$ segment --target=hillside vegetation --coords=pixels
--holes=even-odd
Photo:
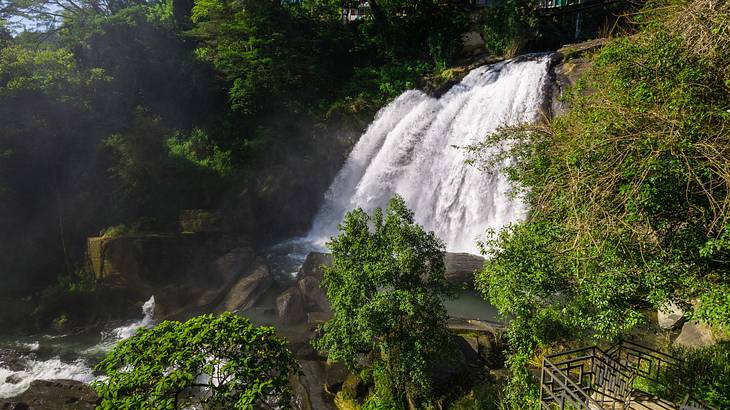
[[[382,105],[419,81],[425,74],[450,63],[460,48],[460,34],[468,23],[465,10],[437,0],[380,2],[372,18],[343,23],[341,1],[218,0],[190,1],[156,0],[126,0],[110,2],[87,0],[0,0],[0,240],[1,292],[29,292],[57,283],[59,277],[74,277],[83,266],[86,238],[110,226],[135,226],[138,232],[176,230],[180,209],[200,208],[221,210],[230,229],[264,242],[306,231],[324,192],[357,137]]]
[[[606,46],[591,56],[592,67],[565,96],[568,111],[544,125],[503,131],[484,143],[488,146],[507,139],[514,143],[504,155],[517,157],[508,173],[532,209],[527,220],[493,236],[482,246],[490,259],[477,279],[478,288],[505,314],[512,316],[509,333],[513,351],[510,361],[514,372],[510,393],[513,407],[524,408],[525,394],[534,398],[524,367],[537,351],[570,341],[608,341],[624,335],[646,322],[649,309],[666,309],[671,302],[681,307],[692,318],[710,323],[718,333],[730,333],[730,108],[730,4],[724,1],[698,0],[687,2],[666,0],[649,2],[633,19],[635,30],[610,40]],[[488,167],[498,163],[481,158]],[[715,401],[716,405],[726,406],[728,401]],[[473,147],[478,159],[481,146]]]

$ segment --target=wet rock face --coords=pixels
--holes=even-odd
[[[485,259],[479,256],[466,253],[446,253],[444,260],[446,267],[446,274],[445,274],[447,282],[459,286],[465,286],[469,288],[473,288],[474,282],[474,273],[480,270],[483,266]]]
[[[321,286],[321,281],[312,276],[306,276],[298,281],[297,285],[302,295],[303,295],[307,310],[313,312],[331,312],[330,304],[325,291]]]
[[[304,299],[298,287],[292,287],[285,291],[277,297],[276,302],[278,321],[282,324],[286,325],[300,323],[306,320],[306,312],[305,310]]]
[[[310,252],[307,256],[304,263],[297,274],[297,278],[300,279],[309,276],[313,277],[318,280],[321,281],[323,277],[323,271],[322,266],[330,266],[332,263],[332,255],[327,253],[317,252]]]
[[[565,45],[556,52],[561,61],[554,66],[553,71],[555,81],[551,106],[551,113],[553,117],[562,115],[567,109],[564,102],[560,101],[560,98],[566,90],[574,86],[580,78],[593,64],[591,59],[587,54],[597,51],[606,44],[607,39],[602,38],[581,43]],[[584,90],[585,95],[592,91],[590,90]]]
[[[29,388],[25,392],[18,396],[8,399],[0,399],[0,410],[79,410],[94,409],[99,401],[97,394],[87,385],[81,382],[70,380],[36,380],[31,383]]]
[[[267,264],[263,259],[258,259],[252,272],[238,280],[230,289],[219,308],[220,311],[224,311],[245,310],[254,307],[260,298],[264,296],[274,283],[274,281]]]

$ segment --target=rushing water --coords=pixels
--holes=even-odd
[[[524,217],[525,208],[521,201],[510,198],[510,184],[501,173],[486,173],[465,164],[466,154],[461,148],[481,141],[489,134],[502,127],[539,120],[548,96],[550,58],[546,55],[508,61],[478,68],[472,71],[458,84],[440,98],[435,98],[416,90],[407,91],[379,112],[376,118],[358,142],[326,194],[325,202],[315,219],[308,239],[320,244],[336,232],[336,228],[346,212],[357,207],[370,211],[377,207],[384,207],[392,196],[399,193],[414,212],[416,221],[445,241],[448,251],[478,253],[477,240],[488,228],[499,229]]]
[[[140,327],[149,327],[153,325],[154,303],[154,295],[143,306],[143,318],[117,327],[110,326],[106,329],[87,329],[81,333],[54,336],[46,335],[29,336],[19,339],[5,340],[0,338],[0,398],[13,397],[25,391],[33,380],[68,379],[89,383],[97,378],[93,370],[95,365],[117,342],[132,336]]]

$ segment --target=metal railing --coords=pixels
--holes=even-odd
[[[622,341],[608,349],[607,353],[611,358],[619,363],[623,366],[634,371],[638,375],[654,382],[661,382],[663,376],[668,372],[673,372],[677,370],[680,360],[672,356],[642,345],[627,341]]]
[[[660,384],[666,375],[679,369],[680,359],[645,346],[627,341],[622,341],[605,351],[596,346],[572,350],[550,355],[544,357],[541,373],[540,399],[542,408],[546,410],[572,408],[580,410],[647,408],[646,403],[652,401],[654,408],[689,410],[716,410],[701,401],[686,395],[682,403],[675,405],[634,389],[634,382],[637,376]],[[642,395],[642,402],[637,400]]]
[[[598,408],[603,410],[608,404],[612,409],[623,408],[631,396],[634,375],[596,346],[569,351],[547,356],[543,360],[543,367],[541,375],[541,400],[543,407],[547,409],[557,407],[563,410],[567,399],[573,407],[592,409]],[[567,389],[563,380],[570,380],[574,388],[565,395]]]

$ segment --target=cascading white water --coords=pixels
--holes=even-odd
[[[466,154],[461,147],[479,142],[500,127],[538,121],[548,95],[550,56],[535,56],[481,67],[472,71],[458,84],[440,98],[433,98],[420,91],[409,90],[381,110],[355,147],[326,194],[324,204],[316,217],[308,239],[320,245],[334,234],[346,211],[359,207],[369,212],[377,207],[384,207],[392,196],[399,193],[414,212],[417,222],[436,233],[445,243],[448,251],[478,253],[477,240],[488,228],[499,229],[524,217],[526,208],[520,201],[510,198],[510,183],[500,173],[486,173],[465,164]]]
[[[100,341],[96,340],[93,345],[85,348],[74,348],[75,360],[68,360],[62,356],[70,355],[65,349],[59,349],[57,344],[69,337],[67,335],[55,336],[44,336],[39,340],[16,343],[18,349],[6,349],[0,344],[0,399],[15,396],[25,391],[34,380],[69,379],[89,383],[97,378],[93,372],[93,360],[88,359],[110,351],[120,341],[133,336],[140,327],[148,328],[154,325],[153,321],[155,302],[153,295],[142,307],[143,318],[126,325],[102,332]]]

